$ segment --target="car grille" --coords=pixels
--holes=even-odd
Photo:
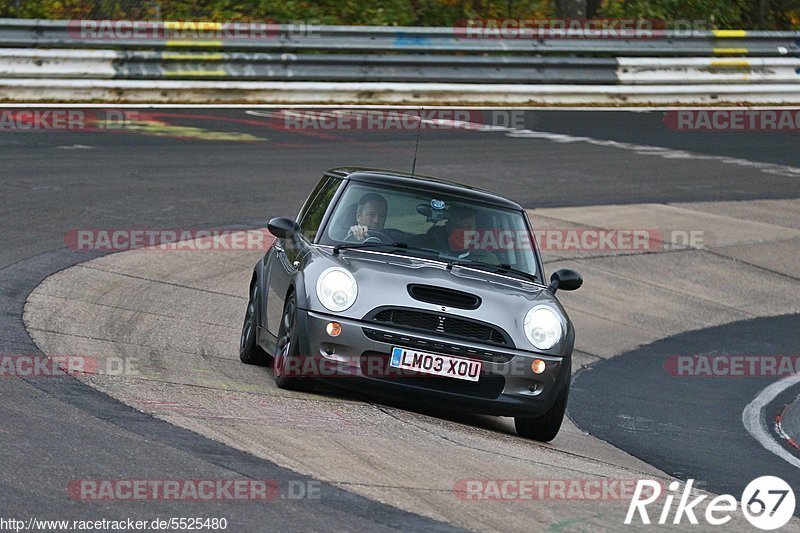
[[[420,374],[405,376],[393,375],[387,370],[390,356],[384,353],[372,351],[368,351],[361,354],[361,369],[363,374],[379,381],[401,385],[412,386],[431,391],[452,393],[484,399],[495,399],[500,396],[505,386],[505,380],[502,375],[481,373],[479,381],[475,382],[461,380],[445,377]],[[382,372],[376,368],[380,364]]]
[[[463,346],[443,341],[432,341],[404,334],[400,334],[364,327],[363,332],[369,339],[403,347],[449,355],[470,357],[496,363],[508,363],[514,356],[510,354],[489,350],[467,348]]]
[[[513,346],[508,335],[499,328],[480,322],[441,313],[398,308],[385,308],[373,313],[371,320],[393,326],[402,329],[408,329],[425,332],[441,336],[452,337],[492,344],[507,346]]]
[[[417,300],[433,304],[464,309],[476,309],[481,305],[481,300],[478,296],[464,292],[446,288],[434,286],[417,284],[409,284],[408,289],[410,296]]]

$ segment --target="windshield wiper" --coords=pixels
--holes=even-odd
[[[536,276],[527,272],[515,268],[508,264],[495,264],[466,260],[455,259],[449,261],[447,265],[447,270],[451,270],[453,266],[463,266],[496,273],[508,273],[517,275],[534,282],[538,281]]]
[[[346,244],[334,246],[333,251],[334,256],[338,255],[341,250],[350,249],[359,249],[377,247],[387,247],[407,249],[408,247],[407,243],[396,242],[394,243],[370,242],[368,243],[362,243]]]
[[[438,258],[440,254],[437,250],[433,249],[413,246],[411,246],[404,242],[384,243],[371,242],[369,243],[359,243],[338,245],[333,248],[334,255],[338,255],[339,251],[349,249],[361,249],[368,248],[387,247],[399,249],[426,252],[433,254]]]

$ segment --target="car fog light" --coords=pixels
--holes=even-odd
[[[534,374],[541,374],[545,369],[546,365],[545,361],[544,361],[540,359],[535,359],[531,364],[531,368]]]
[[[329,322],[326,326],[326,330],[329,336],[333,337],[337,337],[341,333],[342,329],[341,325],[337,322]]]
[[[536,383],[529,386],[529,391],[532,395],[536,396],[542,393],[543,389],[543,387],[540,383]]]

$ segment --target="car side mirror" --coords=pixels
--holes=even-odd
[[[569,291],[575,290],[581,287],[583,282],[583,279],[579,273],[570,269],[560,269],[552,274],[550,278],[550,283],[547,289],[554,295],[558,289]]]
[[[301,231],[299,224],[293,219],[286,217],[277,217],[270,220],[268,224],[268,229],[270,233],[276,237],[281,239],[292,238]]]

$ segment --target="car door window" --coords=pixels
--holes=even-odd
[[[320,225],[330,203],[340,185],[342,180],[337,178],[328,178],[326,182],[324,179],[316,191],[316,195],[313,199],[309,196],[309,201],[301,213],[298,222],[300,225],[302,235],[310,241],[313,242],[319,229]]]
[[[299,223],[304,219],[310,207],[316,199],[319,193],[327,183],[329,183],[332,178],[324,176],[317,184],[306,199],[297,217],[296,216],[296,221]]]

